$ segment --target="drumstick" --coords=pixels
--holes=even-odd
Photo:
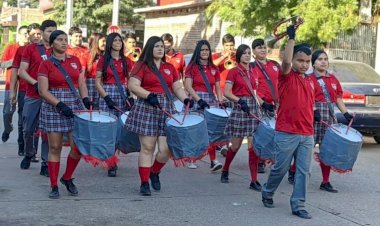
[[[115,109],[123,114],[127,115],[128,117],[128,114],[118,107],[116,106],[114,106]]]
[[[183,118],[182,119],[182,123],[181,126],[183,124],[186,116],[189,110],[190,103],[192,99],[192,98],[191,94],[189,98],[191,100],[187,103]]]
[[[161,108],[160,108],[163,112],[164,113],[169,117],[171,118],[179,124],[182,125],[184,124],[182,123],[175,118],[174,119],[173,115]]]
[[[262,123],[262,120],[258,117],[252,113],[250,111],[249,114],[252,118],[253,117],[261,123]]]
[[[353,117],[350,121],[345,134],[347,135],[348,132],[352,124],[355,117],[355,111],[353,114]]]
[[[341,133],[341,131],[340,131],[331,125],[322,120],[320,122],[326,126],[334,130],[339,133]]]

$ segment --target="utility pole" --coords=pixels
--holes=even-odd
[[[72,26],[73,22],[72,23],[73,19],[73,0],[66,0],[66,31],[67,33]]]
[[[112,25],[118,25],[119,23],[119,14],[120,0],[113,0],[113,5],[112,20]]]

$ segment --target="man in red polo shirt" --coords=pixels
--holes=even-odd
[[[76,27],[71,27],[69,30],[69,37],[70,43],[66,52],[67,54],[76,56],[79,59],[81,59],[84,54],[87,50],[87,48],[86,47],[82,45],[82,31],[80,28]]]
[[[37,81],[38,71],[41,62],[48,59],[51,54],[51,49],[49,43],[50,34],[57,29],[57,25],[55,21],[49,20],[44,20],[41,25],[40,28],[42,32],[42,38],[41,42],[28,45],[23,52],[22,59],[19,71],[19,76],[27,82],[27,86],[26,95],[24,100],[23,119],[25,149],[25,156],[20,165],[20,169],[28,169],[32,158],[35,154],[33,147],[33,138],[34,134],[38,128],[39,115],[42,102],[38,92],[38,85]],[[42,161],[40,175],[48,176],[47,157],[48,159],[48,142],[46,138],[42,137],[41,154]]]
[[[183,79],[185,69],[185,65],[184,56],[182,53],[177,50],[176,51],[173,47],[173,37],[171,34],[167,33],[166,33],[161,36],[162,40],[163,39],[165,47],[165,52],[166,62],[167,62],[173,65],[181,79]]]
[[[6,78],[5,89],[4,101],[3,112],[3,116],[4,130],[2,134],[2,141],[5,142],[9,139],[10,134],[13,129],[12,120],[13,114],[16,108],[16,103],[12,103],[9,101],[10,89],[10,82],[12,65],[17,49],[21,46],[25,46],[28,42],[27,26],[21,26],[18,30],[18,42],[7,45],[3,53],[1,61],[1,68],[2,68]]]
[[[312,79],[304,74],[309,68],[311,60],[311,51],[309,46],[304,44],[295,45],[295,29],[293,24],[287,28],[287,32],[289,39],[286,47],[282,64],[282,69],[279,79],[279,107],[274,139],[275,143],[275,163],[272,167],[267,183],[262,187],[262,201],[265,207],[270,208],[274,208],[273,199],[274,194],[286,173],[289,169],[293,156],[297,156],[296,161],[296,167],[295,182],[292,195],[290,199],[292,214],[301,218],[310,219],[311,215],[305,210],[306,193],[309,176],[309,171],[311,160],[311,156],[314,144],[314,127],[313,129],[314,120],[319,121],[321,116],[318,111],[314,111],[314,87]]]

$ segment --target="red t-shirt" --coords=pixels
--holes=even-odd
[[[223,93],[224,93],[224,89],[227,77],[228,77],[228,72],[231,70],[226,69],[224,66],[225,61],[229,58],[226,58],[222,60],[217,67],[218,67],[220,74],[220,86]],[[212,60],[214,61],[222,56],[222,53],[214,53],[212,56]],[[236,57],[234,56],[232,56],[231,59],[232,60],[236,62]]]
[[[251,85],[254,90],[257,90],[258,82],[258,75],[251,66],[249,69],[249,74],[247,71],[241,64],[238,64],[237,67],[233,68],[229,70],[226,82],[232,84],[232,92],[235,96],[239,96],[239,97],[243,96],[247,97],[248,96],[252,96],[250,90],[247,85],[246,81],[244,80],[243,76],[247,76],[249,79]]]
[[[148,91],[159,94],[164,94],[165,92],[162,86],[158,77],[154,72],[152,69],[148,68],[148,66],[147,65],[142,63],[143,62],[137,62],[134,67],[131,73],[131,77],[133,77],[140,80],[141,82],[141,87]],[[179,76],[176,70],[172,64],[168,63],[162,62],[159,68],[159,70],[164,78],[169,88],[170,92],[173,92],[172,87],[173,83],[179,80]]]
[[[15,55],[19,46],[21,46],[17,43],[12,43],[10,44],[5,47],[2,57],[1,62],[11,61],[14,60]],[[5,75],[6,79],[5,84],[5,89],[8,90],[10,89],[10,80],[12,68],[10,67],[9,67],[5,69]]]
[[[13,61],[12,68],[19,69],[21,62],[23,51],[25,50],[26,46],[20,46],[17,50]],[[18,79],[19,83],[19,91],[25,92],[27,88],[27,84],[25,80],[20,78]]]
[[[92,65],[91,69],[89,71],[90,54],[89,52],[86,52],[80,59],[81,64],[85,71],[85,77],[88,78],[96,78],[97,65],[100,57],[99,55],[96,56]]]
[[[41,63],[38,72],[38,76],[43,76],[48,78],[49,82],[49,89],[54,88],[69,88],[69,86],[64,76],[59,70],[57,66],[52,62],[50,60],[46,60]],[[66,71],[69,75],[72,80],[75,87],[77,88],[78,86],[78,82],[79,76],[82,70],[82,68],[79,59],[76,57],[71,55],[67,55],[65,60],[60,61],[62,66]]]
[[[257,94],[268,103],[272,103],[274,100],[271,89],[266,78],[264,74],[257,64],[261,62],[256,61],[254,69],[258,75],[258,80],[259,82]],[[274,91],[277,98],[278,100],[278,81],[280,70],[279,65],[277,62],[268,60],[266,64],[261,64],[266,71],[273,85]]]
[[[201,73],[197,65],[192,64],[187,67],[185,75],[186,78],[191,78],[193,81],[193,85],[192,85],[194,90],[200,92],[208,92],[205,81],[204,81]],[[217,68],[209,65],[203,65],[201,66],[210,84],[212,89],[214,89],[215,83],[219,81],[220,81],[220,76],[219,72]]]
[[[51,53],[51,48],[47,49],[43,44],[44,43],[35,43],[27,46],[24,51],[22,57],[22,62],[25,62],[29,64],[29,66],[27,70],[27,73],[33,78],[37,80],[38,74],[38,70],[41,63],[42,62],[50,57]],[[26,96],[39,99],[39,95],[35,90],[33,85],[28,83],[27,86]],[[47,55],[41,56],[41,55],[38,48],[38,45],[42,46],[46,54]]]
[[[337,78],[334,75],[330,74],[326,74],[328,75],[322,76],[322,80],[323,80],[330,96],[331,100],[334,104],[337,100],[337,98],[342,98],[343,92],[341,85]],[[315,74],[313,72],[310,76],[314,83],[315,91],[315,102],[327,102],[324,95],[323,91]]]
[[[170,56],[166,54],[165,56],[166,62],[167,62],[173,65],[176,70],[177,70],[177,74],[184,74],[185,70],[185,64],[184,55],[180,52],[175,51],[173,55]]]
[[[124,74],[123,70],[122,59],[120,58],[117,60],[113,59],[114,64],[117,72],[119,76],[121,84],[126,84],[127,86],[127,82],[128,74]],[[116,84],[115,78],[114,77],[113,72],[109,64],[107,68],[106,74],[103,79],[103,84]],[[104,63],[104,56],[101,56],[98,62],[97,67],[97,72],[102,72]],[[130,72],[131,70],[131,62],[129,58],[126,58],[127,68],[127,72]]]
[[[69,45],[66,52],[67,54],[75,56],[80,59],[82,58],[85,53],[86,53],[88,49],[87,48],[83,46],[77,47],[72,47]]]
[[[314,121],[313,106],[315,97],[314,90],[315,86],[310,76],[303,77],[298,73],[292,70],[286,75],[280,74],[279,81],[279,104],[278,115],[276,123],[276,130],[279,131],[293,134],[304,135],[313,135],[314,131],[313,125]]]

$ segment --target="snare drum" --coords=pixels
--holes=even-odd
[[[115,154],[115,146],[119,127],[117,117],[107,112],[97,111],[93,112],[80,112],[75,114],[74,119],[74,124],[73,139],[75,143],[86,162],[90,163],[94,166],[101,165],[107,168],[114,167],[119,160]]]
[[[231,113],[231,109],[224,109],[217,107],[211,107],[207,109],[205,109],[204,113],[206,121],[209,139],[209,142],[216,145],[221,146],[229,143],[231,137],[224,134],[224,132],[228,119],[228,118]]]
[[[361,149],[363,142],[363,137],[360,132],[352,128],[351,127],[346,135],[347,126],[342,124],[333,124],[332,126],[339,131],[337,131],[331,128],[327,129],[324,137],[320,146],[320,153],[319,155],[320,161],[329,166],[335,171],[340,172],[344,172],[351,171],[357,158],[358,154]]]
[[[199,114],[195,113],[188,113],[185,118],[184,122],[182,125],[177,122],[171,118],[166,119],[166,128],[167,142],[170,152],[171,150],[173,161],[176,166],[184,166],[188,162],[193,162],[200,159],[206,155],[209,144],[209,142],[207,130],[207,126],[203,116]],[[183,113],[182,113],[172,115],[181,123],[184,115]]]
[[[139,138],[137,134],[126,129],[125,125],[129,112],[125,112],[125,113],[121,115],[119,121],[121,128],[120,134],[119,134],[116,145],[117,149],[118,149],[125,154],[131,153],[134,152],[139,152],[141,147],[140,144]]]
[[[262,123],[259,124],[256,130],[253,134],[253,145],[255,152],[257,156],[264,160],[269,160],[274,161],[274,140],[275,124],[276,122],[274,118],[263,117],[262,119]]]

